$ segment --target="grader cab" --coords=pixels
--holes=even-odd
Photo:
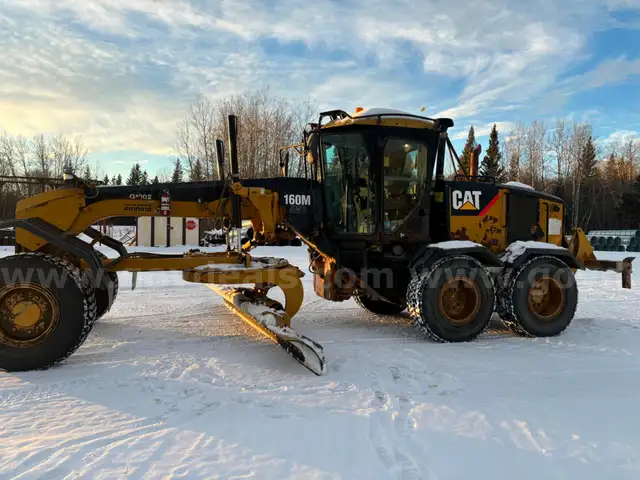
[[[218,140],[219,181],[137,186],[102,186],[84,182],[70,174],[60,188],[20,201],[14,220],[5,221],[0,227],[16,227],[16,253],[0,260],[0,369],[14,371],[47,368],[69,357],[85,340],[94,323],[111,308],[118,292],[118,272],[181,271],[184,281],[211,285],[229,307],[317,375],[326,373],[326,361],[322,346],[292,329],[291,321],[301,307],[304,292],[300,278],[305,274],[285,259],[249,255],[256,246],[273,245],[286,238],[299,237],[308,249],[315,294],[331,302],[354,298],[359,306],[377,314],[389,315],[408,310],[409,318],[419,329],[438,342],[470,341],[483,332],[495,310],[515,332],[529,336],[557,335],[569,325],[575,313],[578,293],[573,271],[580,269],[612,270],[622,274],[624,288],[630,288],[631,258],[620,262],[598,261],[580,228],[574,229],[571,241],[567,243],[564,201],[522,185],[497,185],[493,179],[477,176],[477,151],[469,173],[446,181],[444,171],[447,150],[452,160],[455,154],[447,133],[454,122],[386,110],[359,110],[353,115],[339,110],[322,113],[317,123],[310,124],[300,144],[282,148],[282,177],[242,180],[238,174],[236,117],[229,116],[228,141],[231,174],[224,178],[224,142]],[[252,235],[245,243],[228,242],[225,252],[208,253],[197,250],[178,255],[131,252],[119,241],[106,237],[92,227],[97,221],[118,216],[183,216],[213,219],[217,229],[236,230],[249,219]],[[98,241],[118,254],[110,259],[93,248]],[[267,296],[273,286],[284,292],[284,305]],[[297,176],[292,176],[291,149],[298,153]],[[86,234],[92,241],[84,241],[79,235]]]

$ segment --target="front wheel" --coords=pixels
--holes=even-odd
[[[67,358],[82,345],[91,329],[96,317],[96,302],[94,292],[83,273],[80,269],[66,261],[50,255],[38,253],[23,253],[0,259],[0,370],[12,372],[45,369]]]
[[[491,319],[495,303],[494,285],[489,273],[483,265],[471,257],[464,255],[441,258],[424,270],[414,275],[409,284],[407,297],[409,313],[414,325],[438,342],[462,342],[472,340],[485,331]]]
[[[548,337],[558,335],[566,329],[574,317],[578,301],[578,291],[576,281],[573,273],[566,263],[555,257],[545,256],[532,259],[519,268],[511,271],[502,277],[499,295],[499,313],[503,321],[511,330],[520,335],[532,337]]]

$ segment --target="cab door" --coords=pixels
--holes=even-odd
[[[366,265],[369,246],[376,242],[379,234],[377,217],[379,212],[376,206],[376,195],[377,191],[373,158],[376,146],[376,140],[372,131],[356,129],[343,130],[337,129],[323,134],[320,139],[320,157],[322,161],[325,223],[328,236],[340,255],[340,264],[358,270]]]
[[[327,226],[335,237],[368,237],[374,235],[376,230],[375,194],[376,190],[372,174],[371,138],[363,132],[352,131],[343,133],[328,133],[323,135],[321,141],[321,155],[323,160],[325,216]]]
[[[428,230],[426,203],[430,186],[429,159],[430,152],[427,143],[423,140],[401,136],[391,135],[384,138],[384,144],[382,156],[383,183],[382,188],[382,216],[383,234],[387,241],[396,236],[404,238],[419,240]]]

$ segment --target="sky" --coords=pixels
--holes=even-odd
[[[23,135],[50,134],[81,135],[93,161],[98,161],[108,174],[127,173],[136,161],[152,175],[174,159],[175,128],[199,93],[215,99],[268,85],[270,92],[296,101],[311,98],[320,110],[339,108],[351,112],[358,106],[395,108],[432,117],[449,116],[456,122],[451,132],[458,148],[473,124],[478,141],[486,148],[488,132],[494,122],[503,135],[518,121],[548,120],[560,117],[590,121],[600,142],[640,136],[640,0],[494,0],[488,3],[457,0],[316,0],[312,2],[276,0],[3,0],[0,6],[0,131]]]

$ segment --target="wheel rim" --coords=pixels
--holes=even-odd
[[[58,325],[60,317],[58,304],[51,292],[36,284],[20,284],[12,286],[7,286],[0,290],[0,343],[11,346],[25,348],[41,342],[52,334]]]
[[[552,320],[562,312],[566,302],[564,289],[558,280],[548,276],[542,276],[534,281],[529,289],[528,300],[529,309],[539,318],[545,321]]]
[[[480,290],[476,282],[467,277],[461,276],[457,276],[444,283],[440,289],[438,297],[438,308],[442,316],[450,323],[456,325],[464,325],[473,321],[477,314],[480,308],[481,300]]]

